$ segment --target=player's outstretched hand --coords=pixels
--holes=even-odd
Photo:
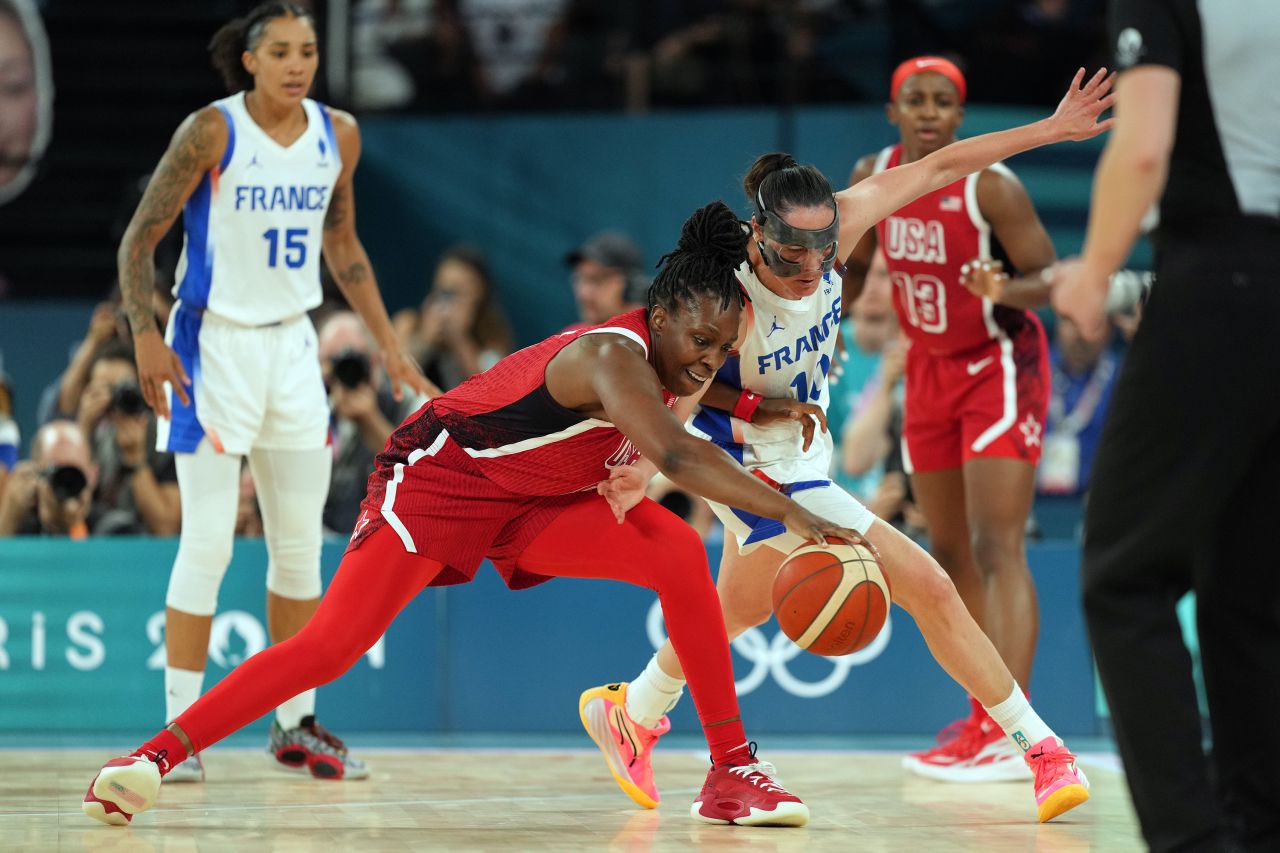
[[[815,434],[815,427],[820,427],[824,433],[828,430],[826,414],[820,406],[787,398],[765,398],[757,407],[751,419],[752,424],[764,426],[792,421],[799,421],[803,435],[802,449],[807,452],[811,445]]]
[[[810,512],[796,502],[782,521],[789,531],[805,539],[814,541],[823,547],[827,545],[826,537],[830,536],[854,544],[863,544],[871,547],[862,536],[850,528],[843,527],[828,521]]]
[[[1079,258],[1072,258],[1057,264],[1054,268],[1050,295],[1052,307],[1057,314],[1071,321],[1086,340],[1098,342],[1106,334],[1107,322],[1105,310],[1108,288],[1108,274],[1089,269]]]
[[[165,342],[157,330],[152,329],[134,337],[135,353],[140,389],[146,403],[161,417],[170,418],[169,402],[163,386],[167,383],[171,385],[184,405],[190,405],[188,388],[192,385],[179,356]]]
[[[622,465],[611,469],[609,479],[599,482],[597,486],[598,493],[605,498],[614,514],[618,524],[624,523],[626,513],[644,498],[648,478],[632,465]]]
[[[961,266],[960,281],[975,297],[990,299],[993,303],[999,303],[1003,297],[1010,276],[1004,272],[1002,262],[998,260],[975,258]]]
[[[403,385],[407,384],[415,393],[431,398],[439,396],[443,393],[438,387],[424,376],[416,360],[403,348],[398,346],[381,350],[383,361],[391,386],[393,396],[397,402],[403,399]]]
[[[1049,119],[1059,140],[1079,141],[1089,139],[1109,129],[1114,123],[1114,117],[1099,122],[1100,115],[1113,106],[1115,97],[1111,90],[1114,85],[1116,73],[1107,74],[1107,68],[1101,68],[1082,86],[1085,70],[1082,66],[1077,72],[1055,112]]]

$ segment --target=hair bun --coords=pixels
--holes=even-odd
[[[678,251],[709,255],[721,262],[736,267],[747,259],[745,233],[741,220],[723,201],[717,200],[699,209],[684,223],[678,245]]]

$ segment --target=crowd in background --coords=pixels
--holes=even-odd
[[[40,396],[38,429],[22,459],[23,442],[13,417],[12,388],[0,372],[0,536],[43,534],[76,537],[121,534],[176,535],[181,517],[173,456],[156,450],[156,420],[139,391],[128,329],[117,291],[91,311],[83,339],[72,344],[66,368],[42,389],[22,389]],[[914,505],[900,447],[903,410],[902,375],[907,343],[898,330],[890,278],[878,252],[860,296],[849,307],[841,328],[842,358],[829,384],[829,427],[836,445],[831,476],[881,516],[917,538],[928,534]],[[394,400],[369,332],[330,287],[325,304],[314,312],[321,364],[332,412],[330,436],[334,465],[323,521],[329,532],[344,536],[354,525],[374,458],[396,426],[422,404],[422,399]],[[513,349],[512,334],[482,252],[461,244],[446,251],[429,273],[421,305],[396,312],[394,326],[429,378],[446,391],[489,367]],[[1137,326],[1136,314],[1113,317],[1118,333],[1097,344],[1085,341],[1066,320],[1053,321],[1050,352],[1053,387],[1038,484],[1041,495],[1067,499],[1077,515],[1124,343]],[[574,294],[578,316],[564,318],[566,330],[594,324],[645,304],[647,265],[633,241],[618,232],[600,232],[565,254],[566,285]],[[649,495],[690,521],[709,543],[720,542],[721,530],[705,503],[658,476]],[[237,534],[260,537],[262,528],[247,464],[243,472]],[[159,323],[165,324],[172,299],[160,285],[153,300]],[[1075,535],[1073,528],[1049,533]]]
[[[358,109],[448,111],[508,109],[643,109],[678,106],[811,103],[879,98],[895,58],[926,53],[964,56],[971,85],[999,103],[1056,103],[1062,83],[1081,64],[1095,65],[1104,24],[1103,0],[660,0],[356,0],[351,15],[351,104]]]

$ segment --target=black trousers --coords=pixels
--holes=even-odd
[[[1093,470],[1085,518],[1083,585],[1087,624],[1134,803],[1146,841],[1156,851],[1237,849],[1280,851],[1280,775],[1275,771],[1280,730],[1280,311],[1280,226],[1253,219],[1165,230],[1157,244],[1157,282],[1120,375]],[[1212,753],[1205,754],[1189,656],[1175,614],[1175,603],[1190,588],[1197,594],[1200,651],[1212,723]]]

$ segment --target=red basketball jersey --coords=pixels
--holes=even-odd
[[[1026,311],[998,305],[970,293],[960,282],[960,268],[975,257],[991,258],[991,227],[982,216],[976,197],[979,173],[974,173],[909,203],[875,226],[894,286],[894,301],[901,327],[914,343],[937,355],[964,352],[1016,330],[1030,321]],[[901,164],[901,144],[885,148],[876,160],[875,173]],[[1008,171],[1003,165],[996,163],[991,169]]]
[[[594,488],[615,467],[633,462],[639,456],[632,443],[609,422],[586,417],[555,402],[545,384],[545,367],[556,354],[583,335],[603,333],[619,334],[638,342],[649,353],[650,341],[645,309],[637,309],[596,326],[561,333],[513,354],[427,404],[392,434],[370,481],[370,493],[382,485],[374,481],[394,470],[395,463],[412,464],[423,456],[436,454],[447,442],[460,449],[486,478],[514,494],[541,496],[563,495]],[[670,408],[677,397],[664,389],[664,400]]]

